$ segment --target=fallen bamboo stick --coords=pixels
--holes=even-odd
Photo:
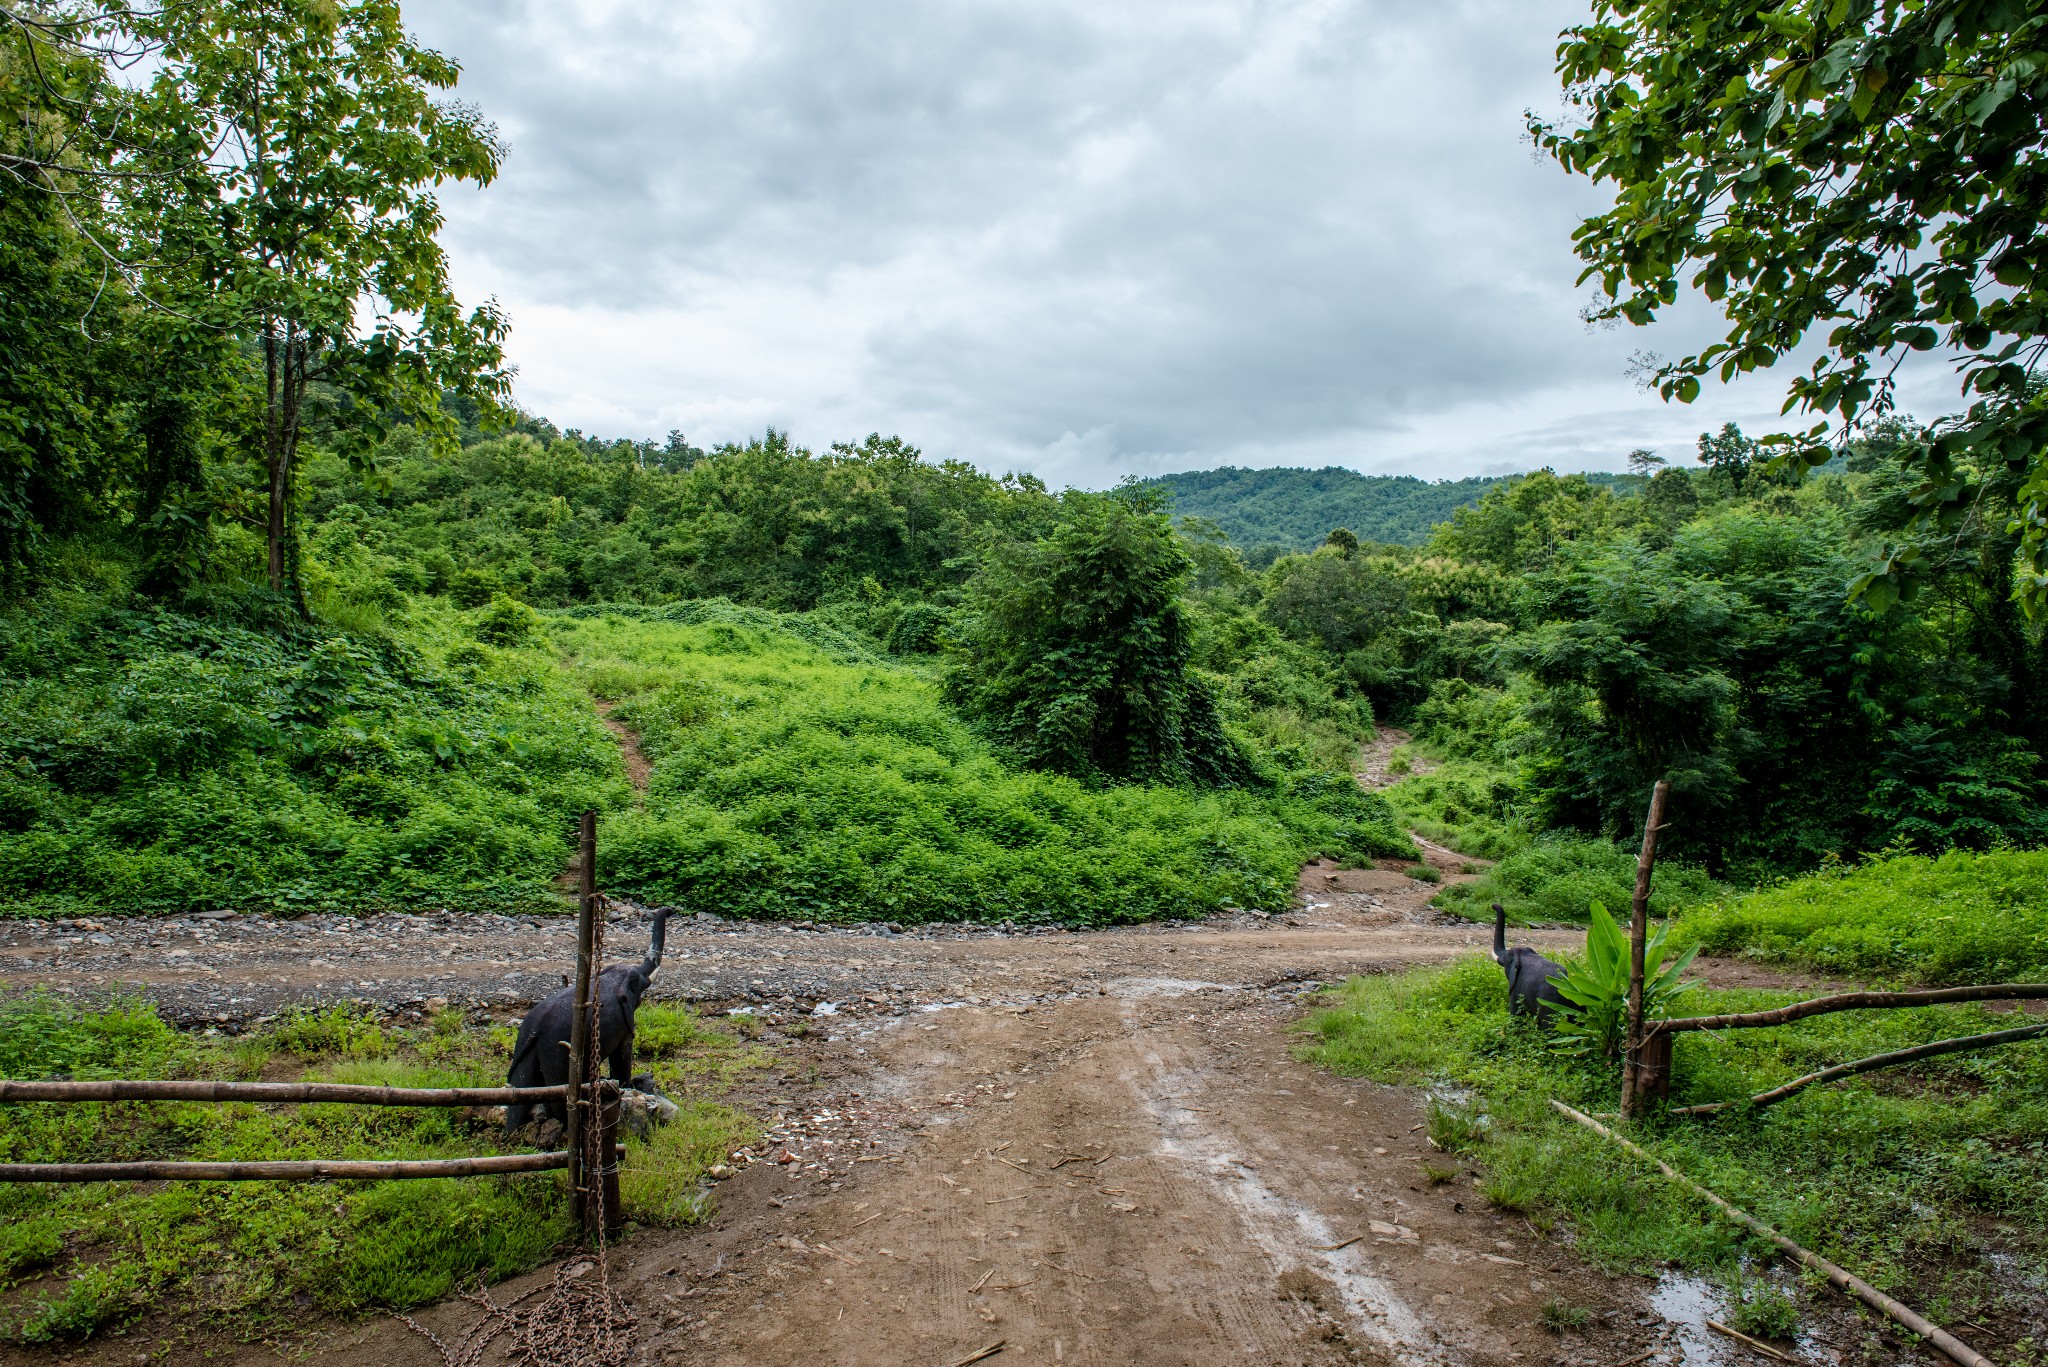
[[[372,1085],[317,1083],[133,1080],[75,1081],[30,1081],[0,1080],[0,1102],[82,1102],[157,1101],[361,1104],[395,1106],[484,1106],[564,1100],[564,1086],[542,1087],[401,1088]]]
[[[2048,999],[2048,983],[2005,983],[1947,988],[1903,991],[1862,991],[1815,998],[1771,1010],[1713,1016],[1671,1018],[1655,1022],[1653,1028],[1666,1033],[1775,1026],[1816,1015],[1845,1010],[1911,1007],[1973,1001]]]
[[[1965,1052],[2048,1035],[2048,1023],[2008,1030],[1954,1038],[1881,1054],[1838,1065],[1801,1077],[1749,1098],[1747,1103],[1759,1108],[1774,1104],[1810,1086],[1935,1056]],[[1672,1108],[1669,1113],[1675,1115],[1700,1115],[1713,1113],[1742,1104],[1736,1100]]]
[[[1711,1329],[1731,1338],[1768,1357],[1784,1362],[1798,1364],[1802,1360],[1737,1330],[1714,1319],[1708,1318],[1704,1322]]]
[[[0,1182],[53,1182],[75,1183],[174,1180],[226,1181],[335,1179],[340,1180],[389,1180],[475,1176],[542,1171],[567,1167],[568,1156],[565,1151],[438,1160],[316,1160],[224,1162],[198,1161],[164,1161],[0,1164]]]
[[[1703,1187],[1631,1141],[1553,1097],[1549,1105],[1573,1121],[1610,1140],[1657,1168],[1668,1178],[1712,1203],[1734,1222],[1764,1238],[1806,1266],[1820,1273],[1832,1284],[1879,1311],[1933,1345],[1962,1367],[1996,1367],[1995,1363],[1916,1312],[1828,1260],[1807,1249]]]

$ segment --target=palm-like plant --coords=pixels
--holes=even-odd
[[[1625,1034],[1629,969],[1628,937],[1602,903],[1593,900],[1585,956],[1562,976],[1549,978],[1566,1000],[1559,1012],[1553,1046],[1567,1053],[1583,1054],[1598,1051],[1603,1057],[1614,1058],[1620,1051]],[[1645,945],[1644,1020],[1668,1019],[1678,998],[1699,984],[1678,980],[1699,951],[1697,945],[1686,950],[1668,966],[1663,963],[1668,926],[1661,923],[1652,928]]]

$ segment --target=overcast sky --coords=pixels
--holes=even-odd
[[[1783,374],[1673,407],[1638,392],[1625,373],[1631,351],[1682,352],[1703,341],[1714,318],[1698,307],[1652,329],[1588,330],[1569,231],[1603,196],[1536,157],[1522,135],[1523,109],[1555,110],[1554,40],[1583,6],[1551,0],[1197,0],[1171,5],[1103,0],[666,0],[411,0],[408,24],[466,68],[459,92],[497,122],[511,151],[495,186],[445,194],[456,281],[466,300],[495,296],[511,315],[520,404],[561,424],[608,436],[658,437],[677,428],[700,446],[782,427],[809,446],[897,432],[930,454],[1097,488],[1121,477],[1219,465],[1335,465],[1436,478],[1523,470],[1617,468],[1636,445],[1689,461],[1699,431],[1733,418],[1753,432],[1773,430]],[[1939,384],[1910,396],[1928,417],[1950,401]]]

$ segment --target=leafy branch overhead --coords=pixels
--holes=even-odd
[[[1663,396],[1691,403],[1710,374],[1724,380],[1773,365],[1799,347],[1823,343],[1809,370],[1792,378],[1784,406],[1819,418],[1811,428],[1772,439],[1786,462],[1816,466],[1830,457],[1829,429],[1849,430],[1889,410],[1899,365],[1915,351],[1953,356],[1969,409],[1918,438],[1909,456],[1920,480],[1912,498],[1922,531],[1944,533],[1965,520],[1993,480],[2017,482],[2021,566],[2015,592],[2035,615],[2048,608],[2048,403],[2034,379],[2048,347],[2048,182],[2040,163],[2048,100],[2048,4],[2038,0],[1719,0],[1683,5],[1601,0],[1588,23],[1566,30],[1557,55],[1571,116],[1554,122],[1531,115],[1531,134],[1566,170],[1615,186],[1615,206],[1577,229],[1577,250],[1603,294],[1594,316],[1648,325],[1688,281],[1726,312],[1722,339],[1655,372]],[[1858,585],[1880,610],[1913,587],[1934,553],[1923,543],[1903,538]]]

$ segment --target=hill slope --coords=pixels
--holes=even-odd
[[[1218,524],[1241,548],[1277,544],[1292,550],[1319,544],[1333,528],[1347,527],[1364,541],[1417,545],[1424,541],[1435,524],[1448,519],[1456,508],[1476,503],[1498,479],[1478,477],[1433,483],[1410,476],[1371,476],[1335,466],[1317,470],[1224,468],[1159,476],[1144,484],[1172,490],[1177,513],[1202,517]]]

